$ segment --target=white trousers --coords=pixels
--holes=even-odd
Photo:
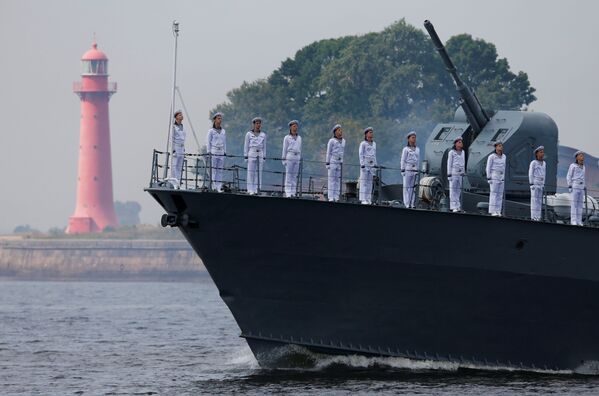
[[[285,181],[284,185],[286,197],[294,197],[297,193],[297,185],[299,170],[300,160],[285,160],[285,171],[286,169],[285,177]]]
[[[579,189],[573,188],[571,194],[571,225],[583,225],[582,220],[583,207],[584,195],[584,189]]]
[[[504,181],[491,179],[490,182],[489,208],[488,210],[490,214],[502,214],[503,196],[505,182]]]
[[[360,176],[359,183],[360,181],[359,192],[359,200],[363,202],[365,201],[371,204],[372,200],[373,181],[374,173],[375,169],[371,167],[365,167],[360,169]]]
[[[171,177],[177,179],[180,183],[183,168],[184,158],[184,150],[183,145],[177,145],[179,144],[175,145],[174,144],[171,162]]]
[[[403,178],[403,201],[405,207],[414,208],[415,196],[416,191],[415,190],[415,185],[417,178],[417,172],[409,171],[405,171]]]
[[[262,177],[264,162],[263,158],[253,157],[249,157],[247,165],[247,176],[246,180],[247,192],[253,194],[255,194],[259,191],[257,190],[262,188]]]
[[[211,157],[211,175],[212,189],[219,191],[221,190],[223,182],[223,172],[225,159],[224,155],[213,154],[209,157]]]
[[[543,185],[530,185],[531,195],[531,220],[541,220],[542,209],[543,189]]]
[[[449,180],[449,188],[450,206],[450,210],[461,210],[461,196],[462,184],[463,176],[452,176]]]
[[[328,201],[338,201],[340,196],[341,183],[342,171],[342,163],[330,163],[328,171]]]

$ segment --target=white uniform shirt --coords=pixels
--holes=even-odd
[[[529,168],[529,184],[533,185],[542,186],[545,184],[546,170],[546,165],[545,161],[541,161],[534,159],[536,160],[531,161]]]
[[[256,135],[253,131],[248,131],[245,138],[244,149],[244,156],[253,158],[260,157],[264,158],[266,155],[266,135],[263,131]]]
[[[282,155],[280,156],[284,159],[300,159],[301,155],[301,147],[302,141],[301,136],[298,135],[294,136],[290,134],[285,136],[283,143]]]
[[[585,166],[580,166],[576,163],[572,163],[569,167],[567,174],[567,183],[569,187],[577,189],[585,189]]]
[[[226,132],[224,128],[218,129],[212,128],[208,131],[207,138],[207,152],[211,154],[218,155],[224,155],[226,152]]]
[[[177,123],[173,124],[172,139],[173,145],[178,144],[178,145],[182,145],[185,143],[186,133],[184,129],[183,124],[175,124]]]
[[[504,181],[505,179],[506,157],[505,153],[499,156],[494,152],[488,158],[486,168],[487,179]]]
[[[459,152],[455,149],[451,149],[448,154],[447,165],[447,172],[448,176],[460,176],[465,174],[465,153],[463,149]]]
[[[345,138],[340,140],[336,138],[331,138],[328,143],[327,147],[326,158],[326,163],[343,163],[344,152],[345,144]]]
[[[359,147],[359,158],[361,166],[372,167],[377,166],[376,153],[376,142],[369,143],[368,141],[362,141]]]
[[[408,146],[403,148],[401,157],[400,168],[402,172],[407,171],[418,171],[419,159],[419,153],[420,151],[418,147],[413,148]]]

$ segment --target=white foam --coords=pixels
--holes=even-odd
[[[360,355],[330,355],[313,352],[301,346],[295,345],[289,345],[282,347],[276,348],[269,353],[269,360],[274,362],[294,354],[297,362],[299,356],[302,363],[295,367],[277,367],[276,363],[268,368],[314,371],[322,371],[334,366],[345,366],[349,368],[374,369],[382,367],[400,370],[421,371],[439,371],[454,372],[460,369],[501,372],[524,372],[553,375],[570,375],[574,374],[599,375],[599,362],[593,361],[586,362],[574,370],[552,370],[525,368],[511,366],[491,365],[430,360],[422,360],[399,357],[371,357]],[[259,370],[261,367],[247,344],[233,350],[226,358],[225,364],[235,369],[248,370]]]
[[[317,359],[316,369],[325,369],[333,365],[343,365],[355,368],[370,368],[378,366],[400,369],[419,370],[432,370],[455,371],[460,367],[457,363],[449,362],[444,362],[429,360],[415,360],[399,357],[370,357],[358,355],[344,355],[334,356],[320,355]]]
[[[248,345],[242,345],[244,346],[234,349],[232,352],[226,359],[226,364],[242,369],[251,369],[249,370],[259,369],[260,367]]]
[[[452,372],[462,369],[479,370],[483,371],[526,372],[556,375],[587,374],[599,375],[599,361],[594,364],[586,364],[579,370],[552,370],[525,368],[511,366],[491,365],[429,360],[422,360],[399,357],[369,357],[361,355],[329,355],[312,352],[303,347],[295,345],[278,348],[273,357],[279,358],[285,355],[301,355],[305,357],[305,360],[313,362],[313,366],[305,369],[318,371],[325,370],[330,367],[339,365],[351,368],[359,368],[364,369],[382,367],[400,370],[423,371],[445,371]]]
[[[577,374],[590,375],[599,375],[599,361],[595,361],[591,360],[590,361],[586,361],[580,365],[576,368],[575,368],[573,372]]]
[[[358,368],[367,368],[381,366],[397,369],[405,370],[422,371],[432,370],[439,371],[456,371],[460,369],[466,369],[488,371],[527,372],[531,372],[543,374],[562,375],[570,375],[575,372],[579,374],[591,374],[594,370],[594,375],[599,374],[599,370],[597,366],[593,366],[585,365],[584,369],[576,371],[566,370],[552,370],[512,367],[510,366],[476,364],[429,360],[420,360],[398,357],[369,357],[357,355],[335,356],[320,355],[317,359],[316,369],[325,369],[331,365],[340,364]]]

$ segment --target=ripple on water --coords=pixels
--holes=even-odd
[[[400,394],[486,395],[559,394],[594,395],[599,386],[598,377],[505,371],[492,371],[429,361],[414,361],[398,358],[367,358],[359,356],[324,356],[307,353],[303,358],[312,364],[303,369],[273,370],[261,368],[243,339],[239,338],[239,329],[210,280],[206,279],[195,283],[0,282],[0,384],[3,394],[136,394],[246,394],[250,395],[281,394],[319,395],[324,394]]]

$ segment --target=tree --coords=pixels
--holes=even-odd
[[[51,227],[48,231],[48,235],[54,237],[56,237],[65,235],[65,228],[57,227]]]
[[[453,82],[427,35],[402,19],[380,32],[318,41],[299,50],[293,58],[288,58],[265,79],[244,83],[227,94],[228,102],[220,104],[211,112],[218,111],[225,113],[224,123],[228,136],[228,154],[241,155],[245,132],[251,128],[250,120],[257,115],[262,116],[264,129],[268,134],[268,157],[280,157],[283,137],[288,133],[287,123],[291,118],[300,120],[300,132],[303,137],[303,155],[306,160],[322,161],[332,125],[340,122],[344,127],[347,141],[346,156],[356,159],[359,142],[363,139],[362,130],[367,126],[374,126],[379,149],[379,162],[396,164],[407,131],[416,130],[423,141],[436,123],[450,120],[460,101]],[[537,100],[525,72],[511,73],[507,59],[498,57],[494,44],[463,34],[449,38],[446,47],[461,76],[475,92],[486,109],[518,109]],[[324,175],[324,165],[306,163],[307,171],[319,177]],[[266,170],[281,171],[283,166],[266,163]],[[349,163],[344,175],[358,172],[350,169]],[[241,157],[230,162],[243,165]]]
[[[127,226],[140,224],[139,212],[141,211],[141,206],[138,202],[134,201],[120,202],[122,201],[115,201],[114,205],[117,216],[118,217],[120,226]]]
[[[465,82],[476,90],[480,101],[485,108],[494,109],[507,109],[518,110],[536,100],[535,89],[531,87],[526,73],[522,72],[515,74],[510,71],[508,60],[504,58],[499,58],[495,46],[480,39],[474,39],[467,33],[451,37],[448,41],[446,47]]]
[[[25,224],[27,225],[19,225],[14,228],[13,233],[17,234],[21,234],[36,233],[34,234],[40,233],[40,231],[31,227],[29,224]]]

